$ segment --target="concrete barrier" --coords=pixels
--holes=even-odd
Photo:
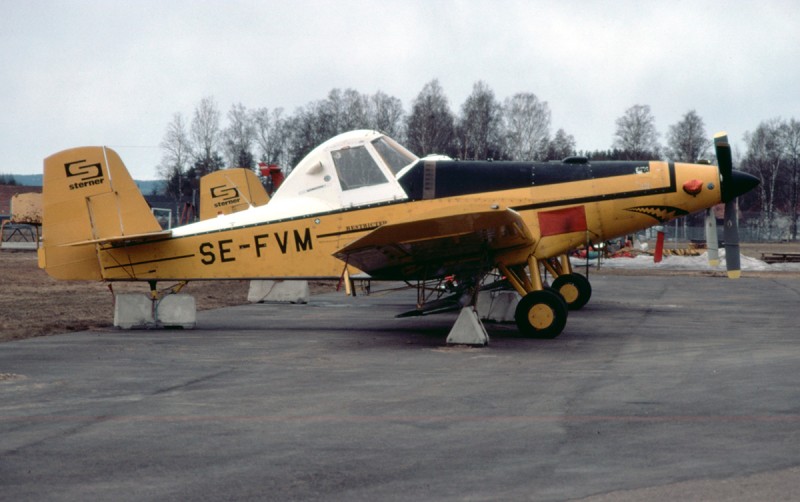
[[[480,291],[476,303],[476,310],[480,319],[498,322],[513,322],[515,319],[515,310],[521,298],[517,292],[512,290],[492,290],[488,291]]]
[[[155,310],[155,318],[156,322],[159,327],[180,327],[186,329],[193,329],[196,325],[196,302],[193,296],[186,294],[171,294],[166,296],[156,303]]]
[[[155,327],[155,322],[153,315],[152,301],[149,296],[139,293],[124,293],[115,295],[114,310],[114,326],[124,329],[142,328]]]
[[[461,345],[484,346],[488,345],[489,341],[488,335],[474,308],[468,306],[463,308],[460,313],[446,340],[447,345]]]
[[[308,303],[310,295],[308,281],[302,280],[293,280],[289,281],[279,280],[251,280],[248,295],[248,301],[252,303],[273,302],[299,303],[303,304]]]
[[[124,293],[115,295],[114,312],[114,326],[123,329],[151,329],[169,327],[180,327],[186,329],[193,329],[196,325],[196,303],[193,296],[186,294],[174,294],[168,295],[155,303],[148,295],[140,293]]]

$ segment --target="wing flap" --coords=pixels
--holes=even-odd
[[[385,225],[378,228],[334,253],[336,257],[354,266],[376,278],[385,279],[418,279],[438,277],[446,275],[467,273],[484,269],[492,263],[492,257],[500,251],[532,245],[534,240],[528,228],[518,213],[510,209],[496,209],[444,215]]]

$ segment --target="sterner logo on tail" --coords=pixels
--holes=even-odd
[[[86,159],[82,159],[64,164],[67,179],[75,177],[79,180],[70,184],[68,189],[73,190],[103,183],[104,179],[101,164],[97,163],[86,164]]]

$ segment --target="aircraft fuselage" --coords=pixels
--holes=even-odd
[[[311,215],[210,231],[142,243],[106,245],[99,252],[102,275],[105,280],[175,280],[253,278],[334,278],[342,275],[346,264],[333,256],[337,250],[381,225],[424,218],[442,211],[457,212],[459,208],[513,209],[519,213],[535,238],[532,253],[538,258],[557,256],[588,242],[598,242],[624,235],[712,206],[720,201],[719,174],[716,166],[649,161],[578,163],[547,163],[430,161],[422,159],[399,180],[410,199],[319,213]],[[351,266],[350,273],[359,272]]]

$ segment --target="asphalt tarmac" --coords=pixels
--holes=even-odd
[[[444,341],[456,314],[395,319],[416,298],[410,293],[351,298],[340,295],[315,296],[308,305],[258,304],[198,313],[196,330],[138,331],[100,330],[0,344],[0,500],[568,500],[786,500],[800,498],[800,280],[787,278],[647,277],[592,276],[594,297],[582,311],[572,313],[562,336],[550,341],[517,336],[514,325],[486,324],[492,341],[487,348],[447,347]]]

